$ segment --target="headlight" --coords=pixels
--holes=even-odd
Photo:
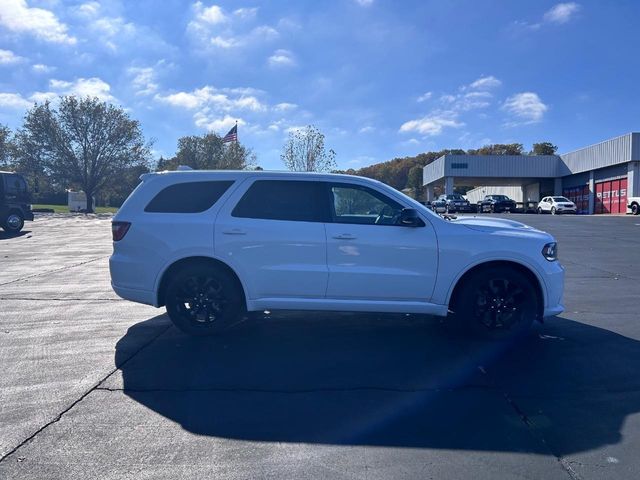
[[[542,254],[545,258],[546,260],[551,261],[556,261],[557,259],[558,247],[556,242],[552,242],[545,245],[542,250]]]

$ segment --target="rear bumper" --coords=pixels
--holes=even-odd
[[[121,287],[112,283],[111,286],[115,293],[120,297],[126,300],[133,301],[139,303],[155,306],[155,297],[154,292],[150,291],[142,290],[138,290],[129,288]]]

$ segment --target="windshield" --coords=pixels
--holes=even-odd
[[[570,200],[565,197],[552,197],[554,201],[559,202],[570,202]]]
[[[446,199],[451,200],[464,200],[464,198],[459,194],[455,194],[451,195],[448,195],[447,194]]]
[[[491,197],[497,200],[508,200],[509,198],[507,196],[503,195],[494,195]]]

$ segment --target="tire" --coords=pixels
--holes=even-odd
[[[518,270],[505,266],[496,267],[479,270],[463,280],[464,284],[460,285],[459,293],[450,308],[451,312],[448,320],[456,332],[481,339],[502,341],[521,337],[527,334],[538,315],[538,299],[535,288],[527,276]]]
[[[490,205],[490,213],[496,213],[496,210],[495,205]]]
[[[556,215],[557,211],[556,213],[556,208],[554,207],[552,207],[550,212],[552,215]]]
[[[543,213],[541,207],[538,207],[537,210],[537,214],[541,214]]]
[[[16,234],[20,232],[24,226],[24,218],[22,214],[15,211],[11,211],[2,223],[2,228],[7,232],[12,234]]]
[[[640,207],[637,203],[633,203],[631,207],[631,211],[633,215],[637,215],[640,214]]]
[[[237,280],[224,270],[209,266],[194,266],[186,267],[175,274],[168,283],[165,293],[165,303],[168,314],[175,326],[183,332],[195,336],[208,336],[223,333],[239,320],[245,309],[242,295]]]

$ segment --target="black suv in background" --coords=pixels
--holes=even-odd
[[[515,212],[516,208],[516,202],[505,195],[486,195],[484,199],[478,203],[478,213],[489,212],[493,213],[504,212]]]
[[[31,198],[25,179],[17,173],[0,171],[0,225],[7,233],[17,233],[23,228],[25,220],[33,221],[34,218],[30,203]]]
[[[446,213],[463,212],[472,212],[472,208],[469,202],[460,194],[444,194],[439,196],[436,202],[444,202],[446,209]]]

